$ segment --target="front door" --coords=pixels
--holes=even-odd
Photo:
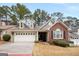
[[[47,40],[47,32],[39,32],[38,34],[39,38],[38,36],[39,40],[40,41],[46,42]]]

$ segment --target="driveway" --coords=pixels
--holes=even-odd
[[[22,56],[20,55],[25,56],[31,56],[32,55],[32,51],[34,44],[35,43],[29,42],[18,42],[14,43],[8,43],[1,45],[0,46],[0,53],[8,53],[9,56],[13,55],[11,56],[15,55],[13,56],[20,56],[18,55]]]

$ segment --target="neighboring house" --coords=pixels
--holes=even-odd
[[[75,21],[69,20],[65,21],[64,23],[70,28],[72,29],[69,31],[69,37],[72,41],[72,39],[75,40],[73,39],[78,40],[79,40],[79,29],[78,31],[79,27],[78,20],[73,20]]]
[[[79,20],[68,20],[64,22],[70,29],[71,27],[71,30],[69,30],[69,40],[74,42],[74,46],[79,46]]]
[[[72,40],[73,39],[79,39],[79,30],[78,28],[76,32],[72,32],[70,33],[71,35],[70,34]]]
[[[79,34],[77,33],[72,32],[74,33],[69,33],[69,37],[70,41],[73,41],[74,42],[74,46],[79,46]]]
[[[79,35],[76,33],[69,33],[69,36],[71,37],[69,37],[71,41],[73,39],[74,40],[78,39],[79,41]]]
[[[7,33],[6,29],[7,30],[11,28],[15,27],[15,25],[10,25],[11,21],[9,20],[7,20],[7,26],[6,24],[6,20],[0,20],[0,40],[3,40],[2,37],[5,33]]]
[[[25,25],[25,22],[24,21],[20,21],[19,24],[19,26],[14,26],[10,28],[5,30],[6,33],[11,35],[11,42],[22,42],[31,41],[32,42],[37,41],[41,41],[45,42],[55,39],[61,39],[68,40],[69,36],[68,34],[69,32],[68,33],[69,29],[63,22],[59,21],[53,23],[50,19],[49,21],[45,23],[45,24],[38,28],[33,28],[35,29],[28,27],[30,26]]]
[[[2,38],[4,34],[8,33],[7,32],[6,30],[10,29],[11,28],[16,27],[12,25],[5,26],[7,25],[3,26],[0,26],[0,40],[4,40]]]
[[[7,25],[5,24],[10,25],[11,24],[11,20],[0,20],[0,23],[3,25]]]

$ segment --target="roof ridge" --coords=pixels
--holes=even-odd
[[[41,30],[44,26],[46,26],[50,21],[49,19],[45,24],[40,27]]]

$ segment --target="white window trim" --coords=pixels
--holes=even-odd
[[[55,37],[54,34],[55,31],[53,31],[53,39],[63,39],[63,34],[64,34],[62,30],[62,37],[60,38]]]

